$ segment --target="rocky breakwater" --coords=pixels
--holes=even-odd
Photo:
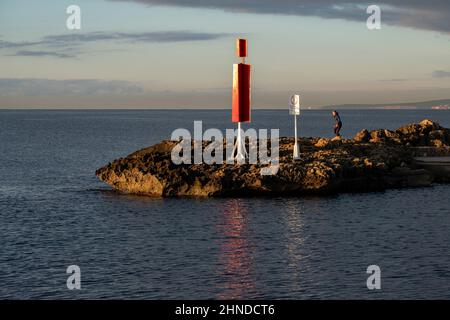
[[[124,193],[166,197],[189,196],[211,197],[216,196],[245,196],[268,195],[300,196],[310,194],[326,194],[340,192],[376,191],[394,188],[428,186],[436,180],[435,174],[418,166],[414,160],[416,151],[421,148],[438,149],[448,153],[450,142],[450,130],[430,120],[424,120],[417,124],[410,124],[393,131],[384,129],[370,131],[363,129],[353,139],[299,138],[301,158],[294,161],[292,157],[294,138],[282,137],[279,141],[279,164],[274,175],[262,175],[260,169],[268,165],[254,164],[174,164],[171,158],[172,149],[180,142],[176,141],[165,141],[150,147],[139,150],[123,158],[118,159],[95,171],[98,178],[117,190]]]

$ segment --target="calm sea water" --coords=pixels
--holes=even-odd
[[[181,127],[192,129],[194,120],[203,120],[204,127],[231,128],[228,111],[168,110],[128,111],[23,111],[1,110],[0,115],[0,298],[144,298],[148,299],[171,298],[274,298],[278,299],[335,298],[450,298],[450,186],[437,185],[431,188],[396,190],[367,194],[346,194],[327,198],[217,199],[156,199],[116,194],[94,176],[95,170],[111,160],[169,137],[173,129]],[[431,117],[450,128],[450,111],[342,111],[344,136],[351,136],[362,128],[395,128],[403,124]],[[328,111],[304,111],[300,123],[300,133],[305,136],[331,136],[333,123]],[[281,135],[292,135],[292,119],[285,110],[260,110],[253,113],[254,127],[281,129]],[[382,275],[382,290],[370,292],[366,287],[366,267],[373,264],[380,266]],[[81,267],[82,291],[69,291],[66,287],[66,267],[74,264]]]

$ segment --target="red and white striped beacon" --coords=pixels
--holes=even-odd
[[[236,141],[232,155],[239,162],[245,161],[247,154],[245,146],[245,142],[242,138],[241,122],[251,122],[251,65],[245,63],[245,59],[247,56],[247,39],[236,39],[236,53],[239,58],[242,58],[242,62],[238,64],[233,64],[233,78],[232,101],[232,122],[238,123],[238,132]]]

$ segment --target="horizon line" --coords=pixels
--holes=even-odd
[[[0,110],[165,110],[169,109],[174,110],[226,110],[231,109],[231,105],[226,107],[220,106],[215,107],[213,106],[206,107],[194,106],[187,107],[173,106],[127,106],[123,107],[97,106],[75,106],[51,106],[47,107],[43,106],[0,106]],[[306,106],[302,107],[302,110],[331,110],[336,108],[339,109],[358,109],[357,106],[361,106],[364,110],[373,109],[379,110],[382,109],[396,109],[395,107],[402,109],[425,109],[431,109],[431,107],[419,107],[417,104],[446,102],[450,103],[450,98],[444,99],[420,100],[415,102],[377,103],[348,103],[330,104],[319,106],[310,107]],[[253,106],[252,110],[282,110],[288,108],[288,106]]]

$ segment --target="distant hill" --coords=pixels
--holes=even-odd
[[[319,107],[319,109],[433,109],[446,109],[450,110],[450,99],[445,99],[443,100],[437,100],[420,102],[400,103],[375,104],[349,104],[331,105]]]

